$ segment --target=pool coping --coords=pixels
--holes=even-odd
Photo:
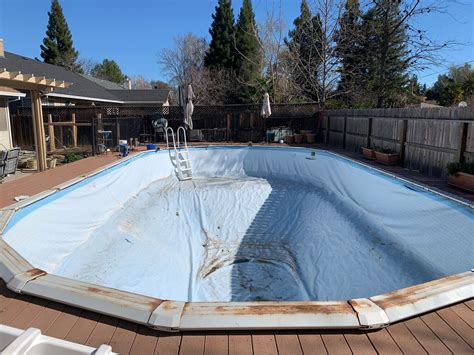
[[[450,276],[372,297],[342,301],[272,302],[184,302],[154,298],[53,275],[34,267],[3,240],[1,236],[8,222],[15,212],[44,198],[113,167],[148,152],[141,152],[82,175],[17,203],[0,209],[0,276],[11,291],[40,297],[123,319],[165,331],[257,329],[372,329],[381,328],[395,322],[474,297],[474,270]],[[427,186],[365,164],[333,152],[325,151],[330,154],[377,171],[383,174],[415,185],[431,192],[456,201],[473,208],[472,204],[457,198],[439,192]],[[315,150],[310,148],[284,148],[308,151]]]

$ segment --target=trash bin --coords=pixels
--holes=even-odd
[[[119,150],[122,156],[123,157],[124,157],[128,156],[129,152],[129,148],[128,143],[123,143],[119,144]]]

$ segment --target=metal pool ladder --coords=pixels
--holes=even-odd
[[[165,133],[167,148],[170,154],[171,161],[176,165],[177,178],[181,181],[188,180],[192,180],[192,170],[188,147],[187,145],[186,134],[184,127],[180,126],[177,130],[175,135],[174,131],[171,126],[166,128]],[[169,137],[172,136],[174,156],[171,155],[171,150],[169,144]],[[182,131],[183,139],[184,144],[180,144],[180,131]]]

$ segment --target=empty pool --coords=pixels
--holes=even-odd
[[[3,233],[4,241],[34,267],[53,275],[158,299],[185,302],[244,302],[267,301],[279,302],[340,301],[370,297],[468,271],[472,268],[474,244],[474,217],[472,206],[440,195],[410,182],[397,178],[331,153],[297,148],[214,147],[192,149],[190,153],[194,178],[187,181],[178,181],[168,151],[142,153],[25,206],[13,214]]]

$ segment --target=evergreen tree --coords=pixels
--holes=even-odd
[[[405,31],[403,26],[400,26],[402,16],[398,3],[390,0],[383,0],[375,4],[374,8],[368,10],[363,19],[363,24],[365,56],[362,59],[366,66],[366,75],[369,81],[368,83],[370,92],[375,100],[375,105],[380,108],[385,107],[389,107],[397,105],[400,97],[409,80],[407,73],[408,68],[407,53],[407,40]]]
[[[236,66],[236,72],[238,80],[241,84],[240,97],[240,101],[245,102],[251,102],[259,98],[255,88],[256,81],[259,77],[261,66],[262,57],[257,31],[257,27],[253,10],[251,0],[244,0],[238,19],[235,30]]]
[[[76,62],[78,58],[78,52],[74,49],[73,44],[72,36],[68,26],[61,7],[58,0],[52,0],[51,4],[51,8],[48,14],[49,18],[47,27],[46,36],[43,40],[43,45],[41,45],[41,56],[46,63],[62,66],[72,71],[81,72],[80,66]]]
[[[299,17],[294,20],[294,29],[289,32],[289,40],[285,41],[288,48],[290,57],[292,70],[292,80],[301,93],[305,98],[309,98],[313,100],[317,100],[317,95],[315,91],[314,83],[317,82],[316,78],[318,74],[318,68],[321,61],[321,51],[323,38],[321,20],[319,15],[312,16],[307,0],[302,0]]]
[[[345,10],[340,19],[337,33],[335,37],[337,44],[336,49],[336,53],[341,64],[339,71],[340,75],[340,79],[338,87],[342,101],[351,108],[358,100],[358,96],[364,80],[363,70],[364,66],[364,59],[365,49],[362,45],[361,20],[361,13],[359,0],[347,0],[345,6]]]
[[[213,21],[209,31],[212,37],[208,52],[205,57],[205,67],[213,69],[235,69],[234,31],[234,18],[231,0],[219,0],[215,10],[215,14],[212,15]]]
[[[114,82],[120,84],[124,83],[126,77],[123,74],[120,68],[117,63],[113,60],[104,59],[102,63],[97,65],[92,69],[91,74],[94,77]]]

